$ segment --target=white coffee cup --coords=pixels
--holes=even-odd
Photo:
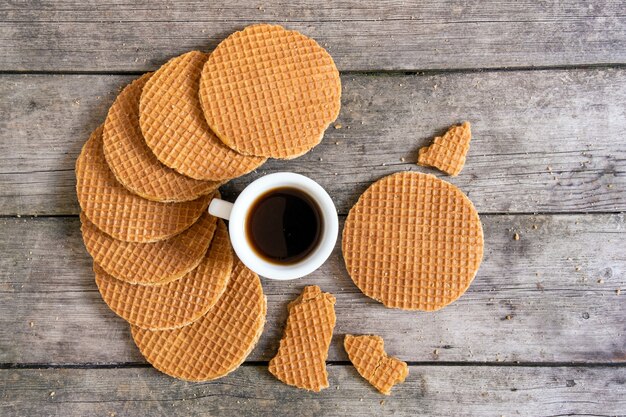
[[[208,209],[210,214],[229,221],[229,232],[231,243],[239,259],[250,269],[259,275],[270,279],[281,280],[288,280],[302,277],[311,273],[320,267],[330,255],[335,245],[338,234],[338,217],[334,203],[326,191],[317,183],[311,179],[299,174],[288,172],[280,172],[267,175],[252,182],[242,191],[233,204],[220,199],[212,199]],[[279,265],[268,261],[258,255],[251,245],[246,235],[246,223],[251,207],[258,197],[269,191],[281,187],[290,187],[295,188],[307,194],[319,207],[322,227],[319,242],[314,250],[303,259],[293,264]]]

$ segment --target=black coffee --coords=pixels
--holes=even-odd
[[[246,235],[251,245],[259,256],[270,262],[278,264],[292,264],[301,260],[311,253],[317,246],[320,239],[322,227],[322,221],[319,207],[313,199],[305,193],[295,188],[283,187],[271,190],[258,197],[251,207],[246,220]]]

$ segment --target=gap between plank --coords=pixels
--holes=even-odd
[[[507,367],[542,368],[567,367],[578,368],[582,367],[597,368],[601,367],[620,368],[626,367],[626,362],[617,363],[607,362],[588,362],[590,363],[581,362],[491,362],[425,361],[406,361],[407,365],[416,367],[425,366],[456,367]],[[9,363],[5,364],[0,364],[0,370],[24,369],[27,370],[32,369],[36,370],[47,369],[116,369],[139,368],[149,368],[153,366],[148,363],[131,362],[127,363],[112,363],[104,364],[100,363],[68,364],[54,364],[36,363],[14,364]],[[241,364],[241,366],[255,367],[258,366],[268,366],[269,361],[248,361]],[[344,366],[353,365],[348,361],[328,361],[326,365],[335,366]]]
[[[491,216],[495,217],[500,216],[571,216],[594,215],[606,215],[623,214],[626,212],[618,210],[619,211],[580,211],[560,212],[556,211],[554,212],[479,212],[479,216]],[[37,219],[72,218],[79,218],[79,214],[56,214],[34,215],[21,215],[13,214],[9,215],[3,214],[5,215],[0,214],[0,219],[16,219],[18,218],[30,220]],[[348,215],[343,213],[338,213],[339,218],[344,218]]]
[[[494,67],[478,68],[423,69],[401,70],[355,70],[339,71],[343,75],[369,75],[373,76],[380,75],[412,75],[427,76],[443,74],[454,74],[504,72],[547,71],[578,70],[603,69],[622,69],[626,68],[626,63],[617,62],[615,63],[577,64],[569,65],[537,66]],[[23,70],[0,70],[0,75],[108,75],[141,75],[151,70],[143,71],[130,70],[128,71],[69,71],[65,70],[57,71]]]

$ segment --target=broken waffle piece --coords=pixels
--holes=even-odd
[[[471,139],[471,127],[469,122],[464,122],[460,125],[451,126],[446,133],[440,137],[436,137],[431,145],[420,149],[418,157],[418,164],[424,166],[429,166],[434,167],[452,176],[456,176],[460,173],[464,166]]]
[[[394,357],[389,357],[384,350],[384,342],[381,337],[373,335],[364,335],[360,336],[346,335],[344,341],[344,346],[349,358],[361,376],[362,376],[382,394],[389,395],[393,386],[404,381],[409,372],[407,364]]]
[[[276,378],[289,385],[317,392],[329,386],[326,367],[326,361],[336,319],[334,308],[335,298],[331,293],[323,293],[318,286],[306,286],[299,297],[288,305],[288,317],[277,355],[269,362],[269,370]]]

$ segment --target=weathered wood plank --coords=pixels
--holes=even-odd
[[[329,366],[329,380],[331,387],[317,394],[295,389],[279,382],[268,373],[265,366],[243,366],[223,379],[210,383],[187,383],[167,377],[150,368],[112,369],[51,369],[33,370],[11,369],[0,370],[0,413],[6,417],[29,415],[90,416],[187,416],[191,415],[318,416],[371,416],[375,415],[422,416],[540,416],[590,415],[597,416],[623,416],[626,409],[626,367],[563,367],[411,366],[409,375],[404,383],[395,387],[391,396],[387,397],[376,393],[357,373],[351,365]]]
[[[270,161],[257,172],[232,182],[224,190],[229,198],[258,175],[281,170],[291,170],[311,176],[328,189],[340,212],[345,214],[363,190],[373,181],[389,173],[407,169],[437,172],[414,165],[418,148],[429,143],[433,134],[439,134],[450,124],[466,119],[472,121],[474,137],[466,166],[460,176],[451,180],[469,194],[480,212],[606,212],[626,210],[626,149],[622,146],[626,115],[626,70],[589,70],[537,71],[428,75],[358,75],[344,76],[343,108],[339,119],[342,129],[329,128],[322,144],[303,157],[292,161]],[[131,80],[133,76],[69,75],[2,75],[0,79],[0,167],[0,214],[78,214],[75,197],[74,161],[90,131],[101,123],[118,89]]]
[[[338,248],[323,267],[307,278],[290,282],[262,281],[269,302],[267,325],[258,347],[252,353],[249,360],[269,360],[275,353],[286,315],[286,304],[297,296],[305,284],[316,284],[337,296],[337,324],[329,358],[333,361],[347,359],[341,344],[345,333],[376,333],[384,337],[390,350],[405,360],[416,361],[561,362],[626,363],[626,255],[623,243],[626,220],[623,215],[552,215],[482,216],[486,239],[485,259],[473,284],[460,300],[435,313],[408,312],[388,309],[362,295],[348,277]],[[127,324],[110,312],[101,299],[94,283],[90,259],[83,248],[77,218],[4,218],[0,223],[0,363],[32,363],[69,364],[143,362],[131,339]],[[513,239],[514,232],[522,236],[517,241]]]
[[[279,23],[312,36],[329,49],[341,70],[408,70],[582,65],[626,62],[626,19],[623,14],[623,2],[614,0],[573,0],[557,2],[517,2],[494,0],[473,4],[458,0],[431,2],[365,1],[353,0],[334,1],[264,2],[257,3],[241,0],[167,2],[141,1],[130,3],[118,0],[106,2],[69,0],[50,2],[5,2],[0,9],[0,57],[0,71],[141,71],[152,70],[169,58],[191,49],[211,50],[227,35],[251,23],[264,22]]]

